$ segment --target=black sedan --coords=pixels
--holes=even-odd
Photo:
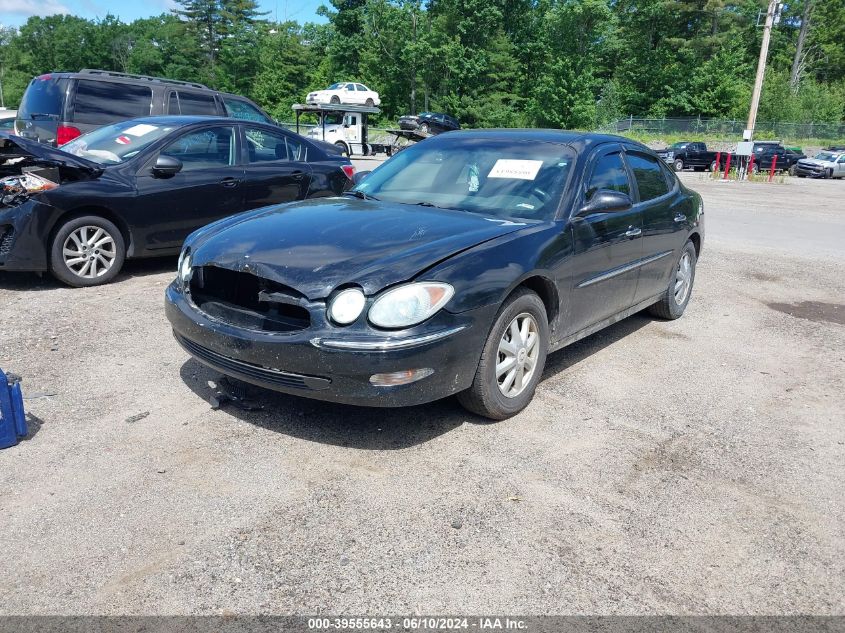
[[[338,194],[351,186],[353,165],[332,146],[316,143],[274,125],[216,117],[167,116],[135,119],[100,128],[56,149],[16,136],[0,136],[0,270],[51,271],[58,279],[72,286],[91,286],[106,283],[117,275],[125,259],[178,253],[186,236],[205,224],[239,212],[278,203]]]
[[[417,115],[406,115],[400,118],[398,122],[400,129],[413,131],[417,131],[424,135],[432,134],[432,135],[461,129],[459,122],[453,117],[447,114],[439,113],[423,112]]]
[[[511,416],[528,404],[541,377],[546,355],[642,309],[667,320],[680,317],[689,303],[704,233],[701,197],[681,184],[673,172],[647,147],[621,137],[538,130],[499,130],[448,133],[412,146],[380,166],[342,196],[250,212],[212,224],[189,236],[181,256],[177,279],[166,290],[166,312],[179,343],[198,360],[232,377],[283,392],[344,403],[377,406],[401,406],[427,402],[456,393],[467,409],[497,420]]]

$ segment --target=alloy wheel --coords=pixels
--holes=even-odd
[[[687,299],[692,283],[692,261],[689,252],[684,252],[679,262],[676,274],[674,290],[674,295],[677,305],[681,306]]]
[[[112,266],[117,256],[116,246],[113,237],[101,227],[89,225],[77,228],[69,234],[64,243],[62,251],[64,262],[68,269],[76,275],[83,278],[92,279],[104,275]]]
[[[512,398],[519,396],[531,382],[535,372],[541,349],[539,343],[539,328],[534,316],[524,311],[514,318],[504,332],[498,346],[497,362],[495,371],[497,383],[500,391],[505,397]]]

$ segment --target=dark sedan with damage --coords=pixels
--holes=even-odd
[[[58,279],[72,286],[92,286],[108,282],[116,276],[126,258],[177,254],[185,237],[194,230],[217,219],[262,206],[305,198],[336,195],[350,187],[354,167],[331,145],[314,142],[274,125],[236,119],[198,116],[161,116],[129,120],[103,127],[71,141],[58,149],[16,136],[0,136],[0,270],[51,271]]]
[[[423,403],[455,394],[468,409],[496,420],[511,416],[529,404],[541,376],[547,354],[643,309],[666,320],[680,317],[689,303],[704,233],[701,197],[681,184],[672,170],[645,146],[621,137],[538,130],[450,132],[414,145],[383,164],[342,196],[263,209],[219,221],[190,235],[181,254],[177,278],[166,291],[166,312],[179,343],[199,361],[227,375],[282,392],[338,402],[376,406],[399,406]]]

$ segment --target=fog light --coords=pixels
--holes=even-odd
[[[430,368],[422,368],[420,369],[412,369],[396,372],[376,374],[370,377],[370,382],[375,386],[395,386],[407,384],[420,380],[434,373],[434,370]]]

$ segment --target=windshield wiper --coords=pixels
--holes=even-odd
[[[365,192],[358,190],[348,190],[343,192],[343,195],[351,195],[357,198],[364,200],[372,200],[376,201],[380,200],[376,197],[365,193]]]

